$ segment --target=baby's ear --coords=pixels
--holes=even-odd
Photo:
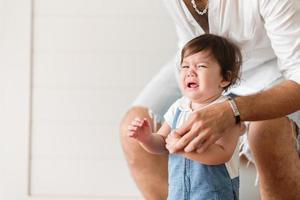
[[[224,88],[228,86],[230,83],[230,81],[225,81],[227,80],[223,79],[220,84],[220,87]]]
[[[230,82],[232,74],[230,71],[227,71],[225,77],[223,77],[223,79],[220,84],[221,87],[224,88],[229,85],[230,85],[231,82]]]

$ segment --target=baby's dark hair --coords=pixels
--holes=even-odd
[[[186,44],[182,50],[181,55],[181,65],[184,58],[204,50],[209,50],[212,55],[217,61],[221,68],[221,74],[225,80],[230,82],[230,84],[224,88],[225,91],[232,85],[236,83],[239,79],[240,75],[240,70],[242,61],[242,57],[240,49],[232,42],[222,37],[216,35],[210,34],[204,34],[193,39]]]

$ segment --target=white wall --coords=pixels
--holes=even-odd
[[[30,38],[31,34],[31,2],[28,0],[0,0],[0,178],[0,200],[22,199],[28,190],[27,186],[28,180],[28,162],[29,154],[28,150],[29,144],[29,131],[30,125],[29,121],[30,107],[30,80],[31,52],[30,46],[31,42]]]
[[[1,153],[5,159],[0,159],[0,166],[4,166],[1,174],[5,177],[1,182],[4,187],[0,199],[25,199],[80,198],[115,199],[138,198],[140,195],[130,177],[119,142],[118,125],[123,112],[138,93],[160,67],[173,54],[176,44],[176,38],[172,24],[161,1],[135,0],[126,1],[82,0],[5,0],[1,0],[0,5],[1,16],[0,27],[1,54],[5,59],[1,59],[1,78],[0,93],[2,97],[0,101],[1,121],[7,122],[1,128],[1,143],[7,147]],[[14,187],[17,182],[20,187]]]

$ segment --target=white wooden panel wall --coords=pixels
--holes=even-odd
[[[135,198],[140,196],[130,177],[126,164],[123,157],[118,134],[118,125],[122,114],[140,90],[165,61],[171,56],[175,49],[176,41],[173,26],[160,0],[132,0],[128,1],[120,0],[111,1],[97,0],[34,0],[33,60],[32,140],[30,178],[30,191],[32,196],[38,198],[69,198],[74,197],[106,199],[110,198],[115,199]]]
[[[31,48],[31,4],[30,0],[0,0],[0,200],[20,200],[25,198],[28,193],[28,159],[29,136],[30,96],[30,69],[31,63],[30,58]]]

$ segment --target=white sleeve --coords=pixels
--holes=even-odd
[[[167,112],[165,113],[164,118],[166,123],[171,127],[172,127],[174,116],[175,118],[175,113],[180,104],[182,98],[179,99],[171,105]]]
[[[265,28],[270,39],[272,47],[275,53],[278,58],[278,65],[280,71],[286,79],[295,81],[300,84],[300,0],[258,0],[259,3],[260,13],[265,22]]]
[[[175,25],[176,31],[178,39],[178,44],[177,42],[178,48],[178,49],[180,52],[181,55],[181,51],[184,46],[190,39],[189,35],[186,34],[186,30],[182,29],[184,28],[176,24]]]
[[[178,45],[178,50],[181,50],[186,43],[190,40],[195,37],[193,33],[189,30],[189,24],[185,22],[186,21],[182,18],[183,16],[183,12],[180,6],[180,1],[176,0],[164,0],[165,6],[169,13],[175,25],[175,26],[178,39],[177,47]]]

